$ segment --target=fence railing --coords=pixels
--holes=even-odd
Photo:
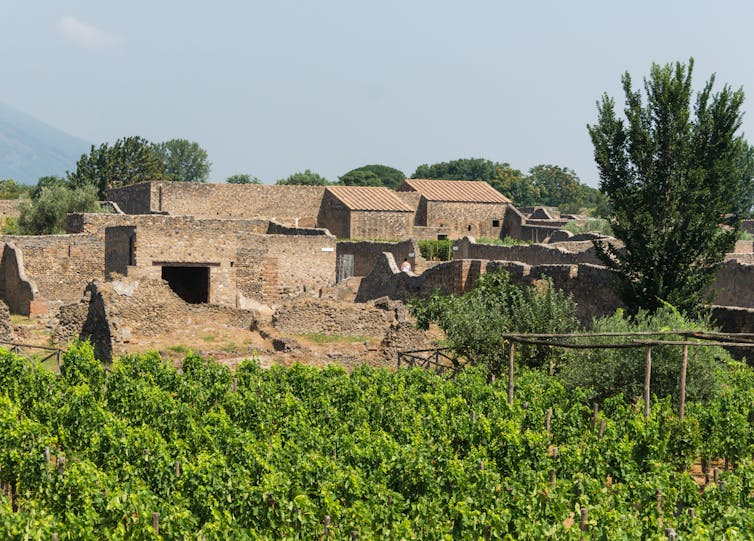
[[[653,348],[663,346],[677,346],[682,348],[682,358],[679,376],[679,419],[683,419],[685,413],[688,352],[690,347],[705,347],[716,346],[730,348],[754,348],[754,333],[726,333],[697,330],[669,330],[661,331],[617,332],[549,334],[503,333],[500,339],[509,343],[507,375],[508,379],[507,399],[509,404],[513,405],[515,390],[515,353],[517,344],[532,345],[569,349],[645,349],[645,367],[643,395],[644,403],[644,415],[648,418],[650,414],[652,359]],[[441,349],[416,350],[398,353],[398,368],[407,367],[438,368],[441,358],[451,360],[454,373],[467,362],[454,356],[449,348]],[[607,343],[586,343],[578,341],[592,338],[623,338],[629,341]],[[662,339],[669,336],[681,336],[681,340]]]
[[[465,360],[460,359],[454,354],[450,348],[436,348],[434,349],[423,349],[399,352],[397,358],[397,368],[413,368],[415,367],[429,369],[433,369],[442,374],[449,372],[455,373],[466,364]]]
[[[0,346],[3,346],[13,353],[19,355],[28,355],[30,351],[39,350],[48,353],[35,359],[41,363],[53,358],[55,358],[58,373],[60,372],[61,364],[61,357],[65,350],[49,346],[33,345],[10,341],[4,341],[0,340]]]

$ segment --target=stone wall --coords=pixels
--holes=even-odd
[[[153,204],[152,199],[153,196],[152,183],[140,183],[109,190],[108,189],[107,196],[108,200],[116,203],[121,210],[127,214],[147,214],[151,213]]]
[[[480,275],[503,268],[510,273],[512,282],[529,285],[546,276],[551,278],[555,286],[571,294],[577,304],[577,314],[582,323],[588,323],[595,317],[613,313],[621,304],[613,291],[613,275],[606,268],[588,264],[570,265],[541,265],[533,266],[520,263],[479,260],[458,260],[442,263],[417,276],[400,272],[392,255],[385,253],[372,272],[362,280],[356,301],[363,302],[385,295],[392,299],[403,300],[416,296],[427,296],[437,289],[447,294],[461,294],[471,288]]]
[[[124,212],[145,214],[149,212],[176,215],[189,215],[208,218],[260,218],[303,227],[315,227],[317,217],[325,188],[321,186],[295,186],[219,184],[180,182],[153,182],[124,187],[108,191],[108,199],[117,203]]]
[[[0,236],[0,242],[11,243],[23,253],[23,259],[26,275],[36,284],[40,298],[50,301],[57,300],[71,302],[80,298],[89,280],[104,277],[104,240],[85,234],[73,235],[11,236]],[[18,305],[9,299],[12,311],[16,311]],[[0,268],[0,273],[7,275],[8,271]]]
[[[327,229],[332,235],[338,238],[351,238],[351,229],[350,220],[351,214],[350,210],[329,192],[325,192],[318,214],[317,221],[317,226]]]
[[[0,260],[0,294],[12,313],[27,315],[31,315],[31,304],[40,296],[36,283],[27,276],[24,266],[23,253],[11,242],[6,242],[3,249],[2,260]]]
[[[563,242],[555,244],[540,244],[505,246],[476,243],[473,238],[465,237],[454,242],[454,259],[479,259],[513,261],[517,261],[531,265],[554,264],[576,264],[585,263],[600,265],[601,261],[596,255],[592,241],[578,242]]]
[[[445,229],[449,238],[458,238],[465,236],[500,238],[503,226],[507,205],[495,203],[479,203],[428,201],[426,205],[426,222],[417,224],[432,227],[441,227]]]
[[[370,273],[381,257],[383,252],[390,252],[396,261],[401,262],[407,257],[415,273],[421,273],[426,267],[426,261],[421,255],[417,244],[415,240],[410,239],[405,241],[395,242],[351,241],[339,241],[336,246],[336,258],[338,262],[342,256],[353,255],[354,261],[353,276],[365,276]]]
[[[301,294],[318,295],[320,290],[335,283],[336,254],[335,249],[335,239],[330,236],[272,235],[247,235],[239,246],[235,268],[238,291],[244,296],[265,303],[275,302],[282,298],[294,296]]]
[[[302,297],[281,305],[274,314],[272,324],[280,332],[290,334],[299,334],[322,333],[329,335],[376,337],[384,336],[386,328],[396,319],[393,312],[377,308],[373,305],[364,303],[352,304],[320,299],[314,299]]]
[[[366,239],[397,240],[411,237],[412,229],[413,213],[409,212],[391,211],[350,211],[350,239]]]

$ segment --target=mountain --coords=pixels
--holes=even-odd
[[[90,144],[85,141],[46,124],[28,115],[0,103],[0,179],[12,178],[20,183],[35,184],[40,176],[55,175],[64,176],[66,171],[74,169],[77,160],[89,150]]]

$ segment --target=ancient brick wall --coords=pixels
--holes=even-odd
[[[517,261],[531,265],[554,264],[575,264],[586,263],[600,265],[601,263],[595,252],[593,243],[589,241],[581,242],[567,242],[555,244],[540,244],[509,246],[502,246],[476,243],[473,239],[465,237],[454,242],[454,259],[477,259]]]
[[[350,216],[350,238],[355,239],[366,239],[397,240],[411,237],[412,227],[413,213],[409,212],[385,211],[351,211]]]
[[[467,203],[432,201],[428,201],[426,205],[426,222],[418,224],[429,226],[446,228],[449,238],[458,238],[466,235],[478,237],[500,238],[507,205],[495,203]]]
[[[504,268],[510,273],[513,282],[528,285],[546,276],[551,278],[555,286],[571,294],[577,304],[577,314],[582,323],[588,323],[595,317],[613,313],[621,304],[613,290],[613,276],[606,268],[588,264],[574,265],[546,265],[532,266],[516,262],[492,262],[484,260],[457,260],[438,264],[417,277],[400,272],[391,254],[386,253],[368,276],[362,279],[356,301],[362,302],[386,295],[392,299],[405,300],[414,296],[427,296],[437,289],[447,294],[460,294],[470,289],[481,274]]]
[[[281,305],[275,313],[272,322],[274,327],[282,333],[295,334],[322,333],[332,335],[343,335],[373,337],[384,337],[386,327],[395,320],[394,312],[377,308],[372,305],[363,303],[351,304],[321,299],[299,298]]]
[[[321,206],[318,212],[317,223],[318,227],[325,228],[333,235],[338,238],[351,238],[351,227],[350,223],[351,211],[329,192],[325,192],[323,197]]]
[[[0,290],[2,298],[12,313],[30,316],[31,308],[31,303],[37,299],[39,295],[36,283],[27,276],[24,268],[23,255],[12,242],[5,242],[0,263]]]
[[[149,214],[152,210],[152,183],[140,183],[136,184],[108,190],[107,195],[108,200],[116,203],[123,212],[127,214]]]
[[[0,236],[0,242],[6,243],[11,242],[22,252],[26,274],[37,285],[40,298],[47,300],[61,300],[65,302],[72,302],[80,298],[86,285],[90,280],[104,277],[104,240],[90,235],[82,234],[76,235],[12,236]]]
[[[318,295],[321,288],[334,285],[336,264],[335,239],[330,236],[288,235],[245,235],[239,245],[235,267],[238,291],[246,297],[267,303],[274,302],[281,298],[303,294]]]
[[[135,226],[116,226],[114,227],[108,227],[105,231],[105,277],[110,280],[115,273],[125,276],[128,274],[128,266],[135,264],[132,257],[135,245]]]
[[[402,262],[404,258],[408,259],[414,272],[418,273],[423,271],[426,267],[426,261],[421,256],[416,241],[410,239],[405,241],[395,242],[355,241],[339,241],[336,246],[336,258],[339,262],[341,256],[353,255],[354,261],[353,276],[365,276],[370,273],[381,257],[382,252],[390,252],[398,263]]]
[[[212,184],[181,182],[152,182],[126,187],[108,191],[108,199],[115,201],[126,214],[135,211],[142,213],[153,212],[213,218],[262,218],[303,227],[314,227],[325,188],[320,186],[235,185],[231,184]],[[148,198],[149,202],[148,207],[143,201]]]

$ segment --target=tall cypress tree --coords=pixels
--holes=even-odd
[[[643,92],[633,89],[631,76],[626,72],[622,78],[625,101],[625,120],[616,116],[614,100],[605,94],[598,103],[597,125],[588,126],[600,175],[600,188],[608,198],[613,211],[612,224],[615,237],[625,244],[623,252],[609,244],[597,242],[598,256],[617,274],[619,294],[631,309],[645,308],[653,311],[665,302],[691,313],[705,300],[705,293],[726,253],[735,243],[740,220],[735,211],[750,181],[751,172],[742,170],[742,152],[750,148],[739,133],[742,117],[743,91],[724,86],[719,92],[713,93],[714,76],[709,79],[692,101],[693,58],[687,64],[653,65],[648,79],[644,79]]]

